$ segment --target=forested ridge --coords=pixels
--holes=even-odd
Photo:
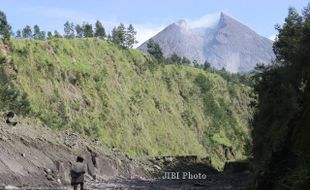
[[[256,179],[253,189],[284,189],[297,190],[310,189],[310,147],[310,108],[309,106],[310,100],[310,5],[309,4],[300,15],[294,8],[289,8],[288,15],[283,26],[276,26],[279,33],[273,47],[277,58],[271,66],[257,66],[257,72],[255,76],[255,91],[258,95],[258,101],[257,108],[253,123],[254,129],[252,133],[253,139],[253,151],[256,168]]]

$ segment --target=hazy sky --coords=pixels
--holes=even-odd
[[[121,22],[125,24],[133,23],[138,32],[138,40],[141,42],[151,37],[169,24],[180,19],[185,19],[199,22],[203,22],[206,15],[218,13],[222,11],[232,16],[247,25],[258,33],[268,38],[275,35],[274,25],[282,23],[287,14],[287,10],[290,5],[300,11],[310,0],[214,0],[121,0],[52,0],[48,1],[38,0],[0,0],[0,9],[6,13],[9,21],[15,30],[24,27],[26,24],[31,25],[37,24],[44,30],[52,30],[57,29],[63,33],[63,23],[67,20],[79,23],[86,21],[93,23],[98,19],[103,22],[108,31]]]

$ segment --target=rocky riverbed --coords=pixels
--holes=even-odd
[[[94,190],[244,190],[249,177],[247,174],[217,174],[215,175],[208,175],[206,179],[202,180],[181,180],[183,179],[175,180],[149,179],[124,179],[120,178],[105,180],[91,180],[87,181],[85,185],[85,189]],[[8,189],[41,190],[46,189],[65,190],[73,189],[69,186],[63,187],[28,187],[20,188],[12,186],[7,186],[2,189]]]
[[[154,179],[150,180],[132,179],[134,180],[119,179],[109,180],[101,182],[91,182],[87,184],[88,189],[101,190],[116,190],[114,189],[129,190],[133,189],[136,190],[180,190],[237,190],[241,190],[245,189],[246,183],[249,179],[249,175],[245,174],[216,174],[214,175],[208,175],[206,179],[202,180],[181,180],[183,179],[175,180],[168,180]]]

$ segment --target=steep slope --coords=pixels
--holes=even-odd
[[[206,60],[210,62],[214,68],[220,69],[224,67],[227,70],[233,72],[246,72],[252,70],[257,63],[270,63],[274,56],[272,49],[272,41],[257,34],[252,30],[238,21],[223,13],[221,13],[218,23],[214,27],[200,28],[191,27],[186,21],[181,21],[172,24],[156,35],[153,38],[161,47],[165,56],[169,56],[174,52],[181,56],[187,57],[191,60],[197,60],[201,65]],[[137,48],[145,52],[147,51],[147,41]]]
[[[160,66],[148,56],[138,51],[130,49],[121,49],[110,43],[101,40],[91,39],[79,40],[54,39],[46,41],[13,40],[11,50],[7,49],[3,55],[7,54],[4,62],[0,66],[1,85],[0,89],[2,110],[12,110],[21,114],[30,114],[39,118],[48,126],[54,129],[71,129],[87,135],[96,136],[104,143],[111,147],[117,147],[131,156],[186,155],[194,154],[202,157],[209,156],[213,165],[219,168],[223,166],[224,161],[230,159],[242,159],[245,155],[245,145],[250,142],[248,122],[253,110],[248,106],[253,101],[251,88],[244,85],[224,80],[220,75],[191,67],[174,65]]]
[[[106,179],[116,177],[123,177],[130,178],[139,176],[147,178],[148,174],[143,166],[136,161],[131,160],[123,154],[109,149],[97,140],[92,138],[87,138],[68,131],[61,132],[52,130],[33,118],[26,118],[18,117],[18,124],[14,126],[7,124],[2,116],[5,113],[0,113],[0,167],[0,188],[3,189],[3,186],[12,185],[29,189],[36,189],[31,187],[61,187],[70,185],[70,169],[72,164],[75,160],[77,155],[83,156],[86,161],[87,181],[93,177],[100,179]]]
[[[172,24],[167,27],[161,32],[152,38],[158,43],[159,43],[165,57],[169,57],[171,55],[176,52],[180,55],[188,57],[191,61],[195,59],[201,62],[203,62],[205,59],[203,51],[204,43],[204,35],[197,35],[196,31],[192,29],[188,23],[184,20],[181,20]],[[144,42],[138,49],[143,50],[141,51],[147,52],[147,42]]]
[[[272,41],[255,33],[254,31],[232,18],[222,13],[219,23],[214,34],[213,39],[206,44],[204,48],[204,54],[208,61],[216,65],[216,69],[217,68],[225,67],[228,71],[237,72],[241,72],[253,70],[253,69],[257,63],[270,63],[274,56],[272,49]]]

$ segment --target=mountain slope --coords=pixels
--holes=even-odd
[[[191,61],[196,60],[201,64],[206,60],[210,62],[214,68],[220,69],[224,67],[227,70],[233,72],[246,72],[252,70],[257,63],[270,63],[274,56],[272,49],[272,41],[255,33],[254,31],[236,20],[221,12],[217,26],[200,28],[191,27],[190,24],[183,20],[172,24],[156,35],[152,38],[158,43],[159,43],[165,56],[168,57],[174,52],[181,56],[188,57]],[[145,52],[147,51],[147,41],[137,48]]]
[[[30,114],[39,118],[48,126],[54,129],[71,129],[87,135],[93,135],[109,146],[118,148],[132,156],[185,155],[198,155],[202,157],[208,156],[216,167],[221,167],[226,159],[242,159],[245,155],[245,146],[250,141],[248,125],[248,121],[252,114],[249,104],[253,101],[251,88],[244,85],[224,80],[220,75],[191,67],[174,65],[160,66],[148,56],[136,50],[119,48],[113,44],[101,40],[91,39],[80,40],[54,39],[46,41],[22,40],[13,40],[11,50],[7,49],[1,53],[7,58],[0,66],[0,87],[1,107],[3,111],[11,110],[23,114]]]

